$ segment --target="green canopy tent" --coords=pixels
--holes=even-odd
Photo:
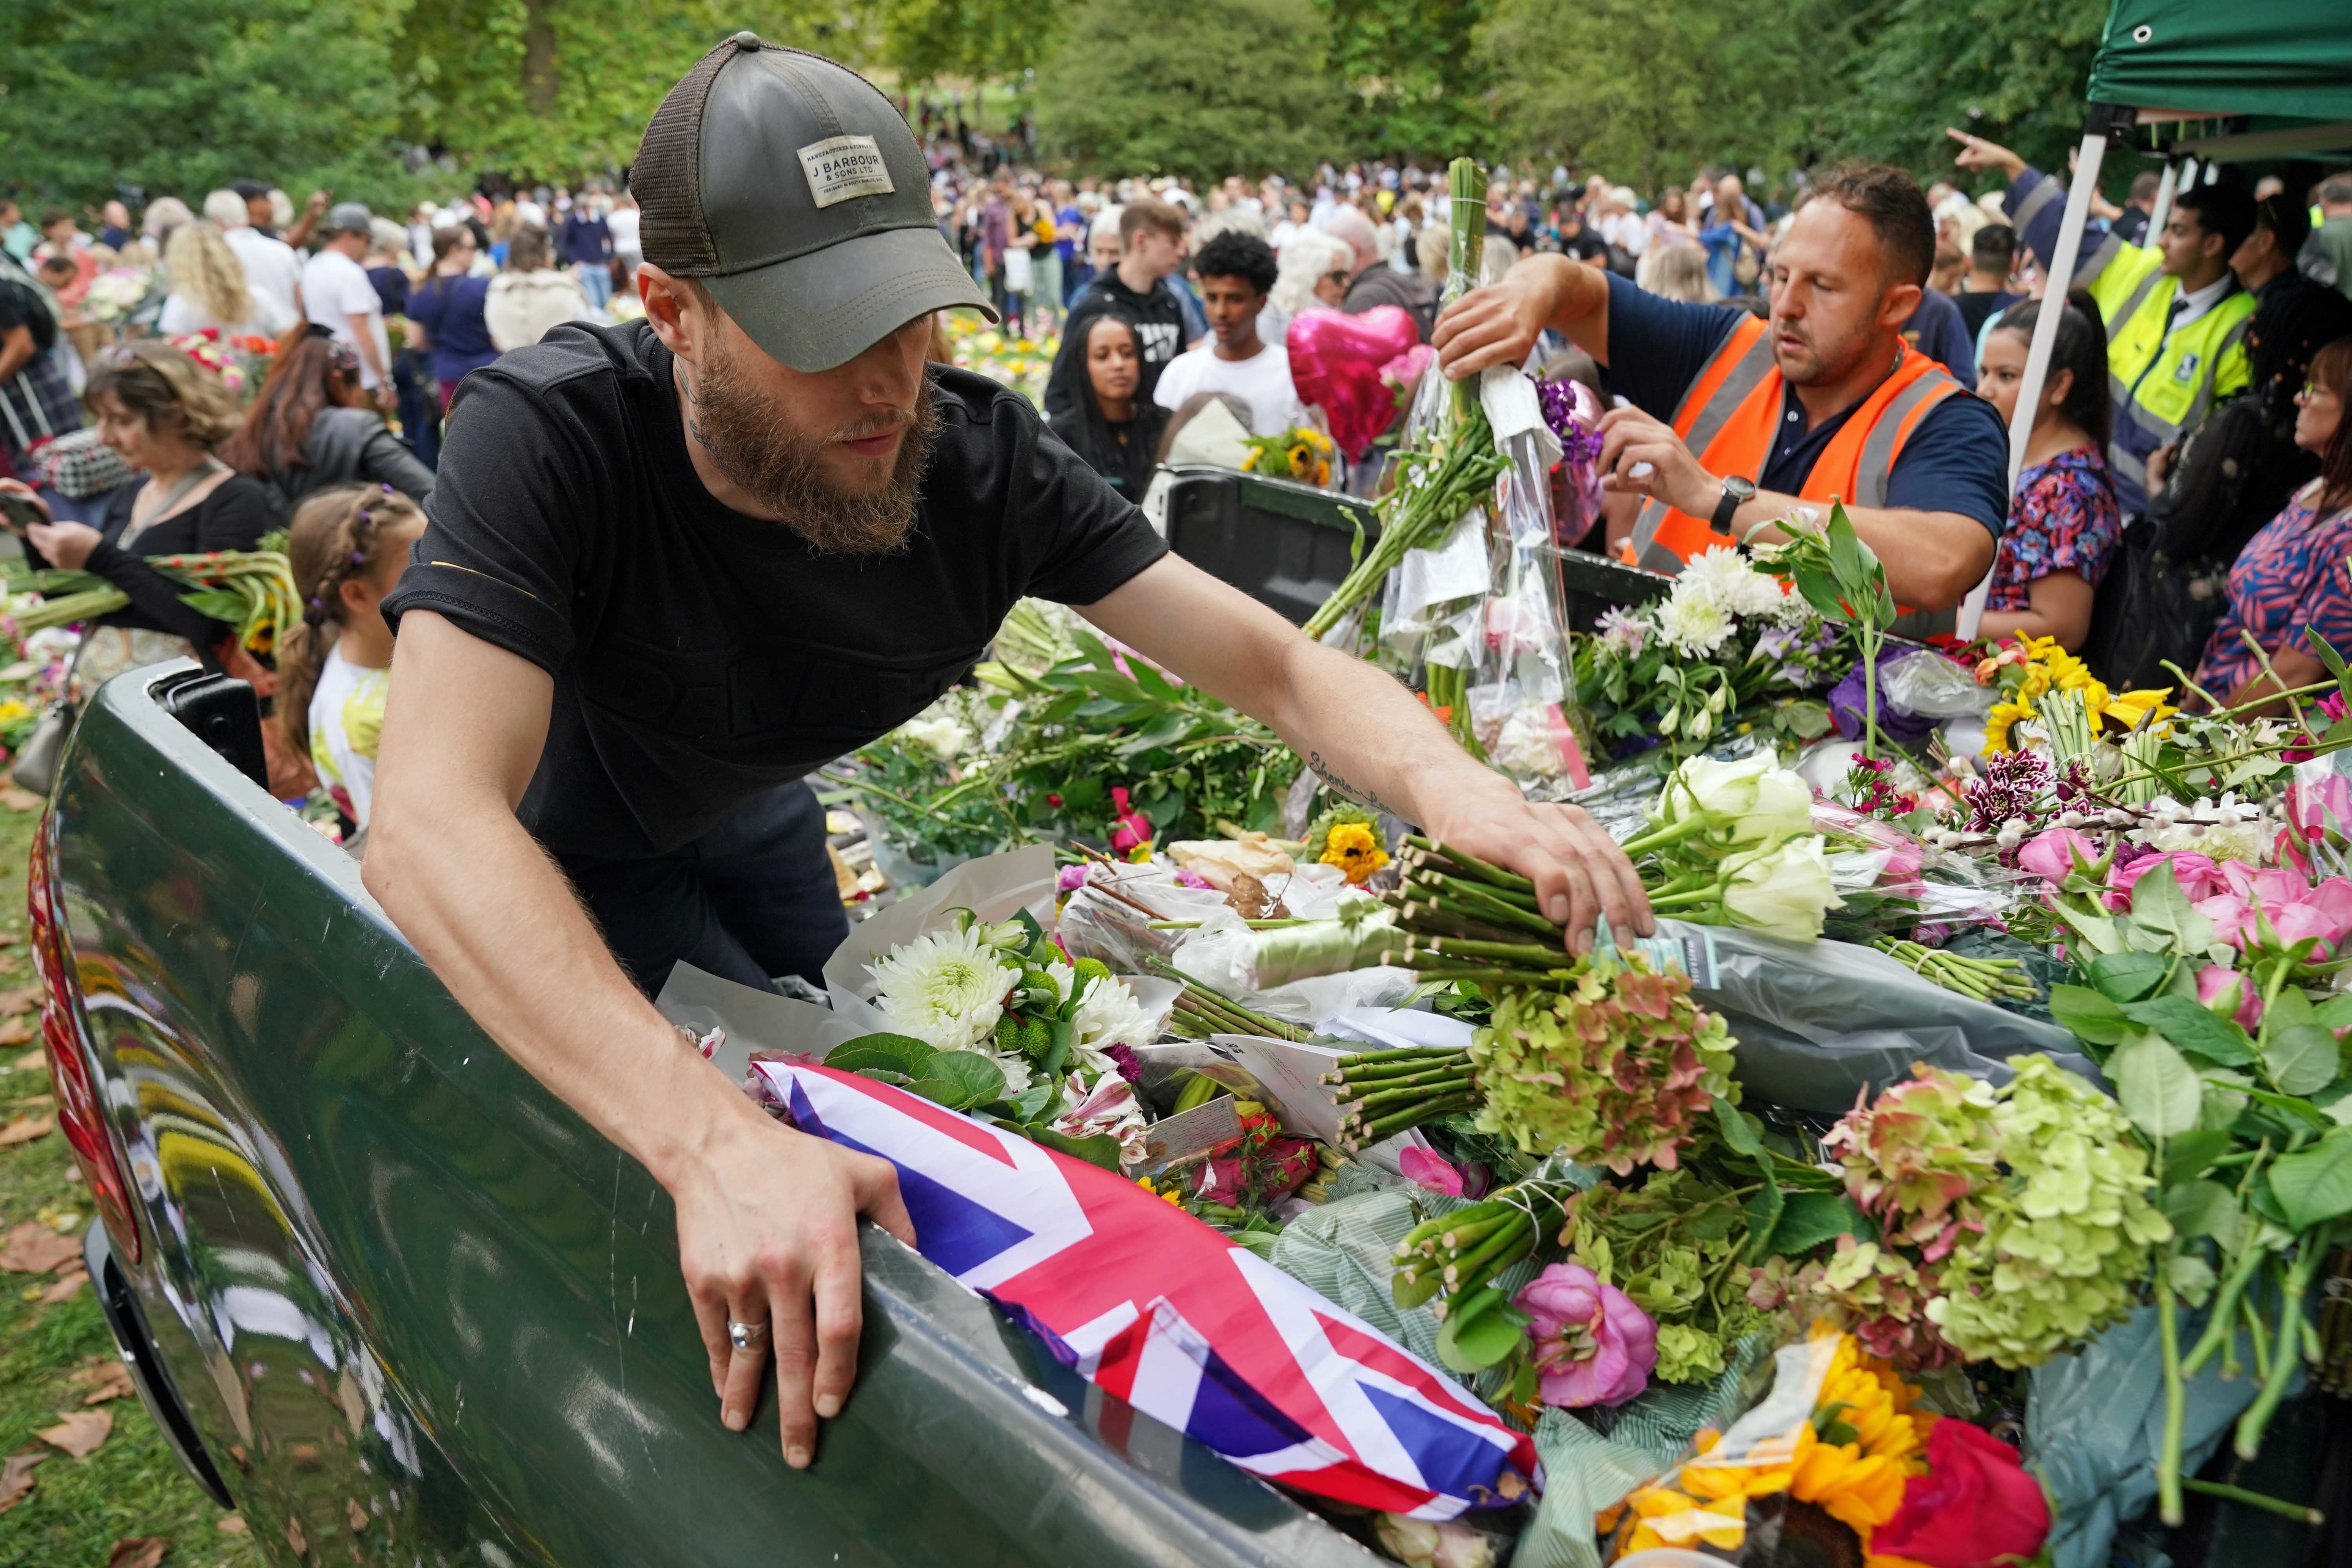
[[[2339,0],[2114,0],[2086,89],[2088,111],[2050,278],[2072,278],[2104,155],[2110,143],[2147,151],[2167,160],[2150,226],[2161,226],[2177,184],[2221,163],[2352,152],[2352,6]],[[2011,481],[2021,469],[2061,316],[2047,310],[2039,316],[2011,427]],[[1973,637],[1989,588],[1990,574],[1962,608],[1959,631]]]

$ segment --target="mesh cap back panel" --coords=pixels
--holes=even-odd
[[[700,129],[706,100],[720,68],[740,51],[732,37],[709,50],[667,94],[649,122],[630,171],[629,185],[641,209],[640,239],[643,259],[677,277],[705,276],[718,270],[719,259],[715,243],[704,221],[700,185]]]

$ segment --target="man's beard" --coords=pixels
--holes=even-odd
[[[792,424],[768,396],[751,387],[729,352],[715,352],[697,374],[690,398],[690,427],[721,474],[822,553],[883,554],[902,546],[914,523],[919,485],[938,425],[929,375],[924,376],[911,416],[892,415],[816,437]],[[905,430],[892,471],[884,484],[866,492],[845,489],[826,478],[820,464],[824,451],[834,440],[877,436],[896,426]]]

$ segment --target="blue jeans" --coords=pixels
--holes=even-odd
[[[583,262],[573,264],[572,270],[582,284],[591,308],[600,311],[605,309],[612,296],[612,279],[609,266],[600,262]]]
[[[623,967],[647,994],[656,996],[678,961],[760,990],[772,989],[771,977],[795,973],[821,986],[823,964],[849,931],[825,844],[824,812],[808,784],[797,781],[752,796],[732,808],[700,838],[667,855],[626,860],[563,859],[564,866]]]

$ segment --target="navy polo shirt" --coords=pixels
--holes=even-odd
[[[1998,539],[2006,525],[2009,495],[2007,433],[1992,405],[1975,395],[1948,396],[1920,419],[1906,442],[1889,478],[1886,504],[1889,509],[1958,513],[1975,519]],[[1611,391],[1658,419],[1671,423],[1683,395],[1748,311],[1736,306],[1685,303],[1648,293],[1629,280],[1611,274],[1607,377]],[[1798,495],[1821,454],[1851,416],[1849,408],[1808,429],[1795,387],[1784,384],[1782,415],[1768,461],[1755,479],[1760,489]]]

